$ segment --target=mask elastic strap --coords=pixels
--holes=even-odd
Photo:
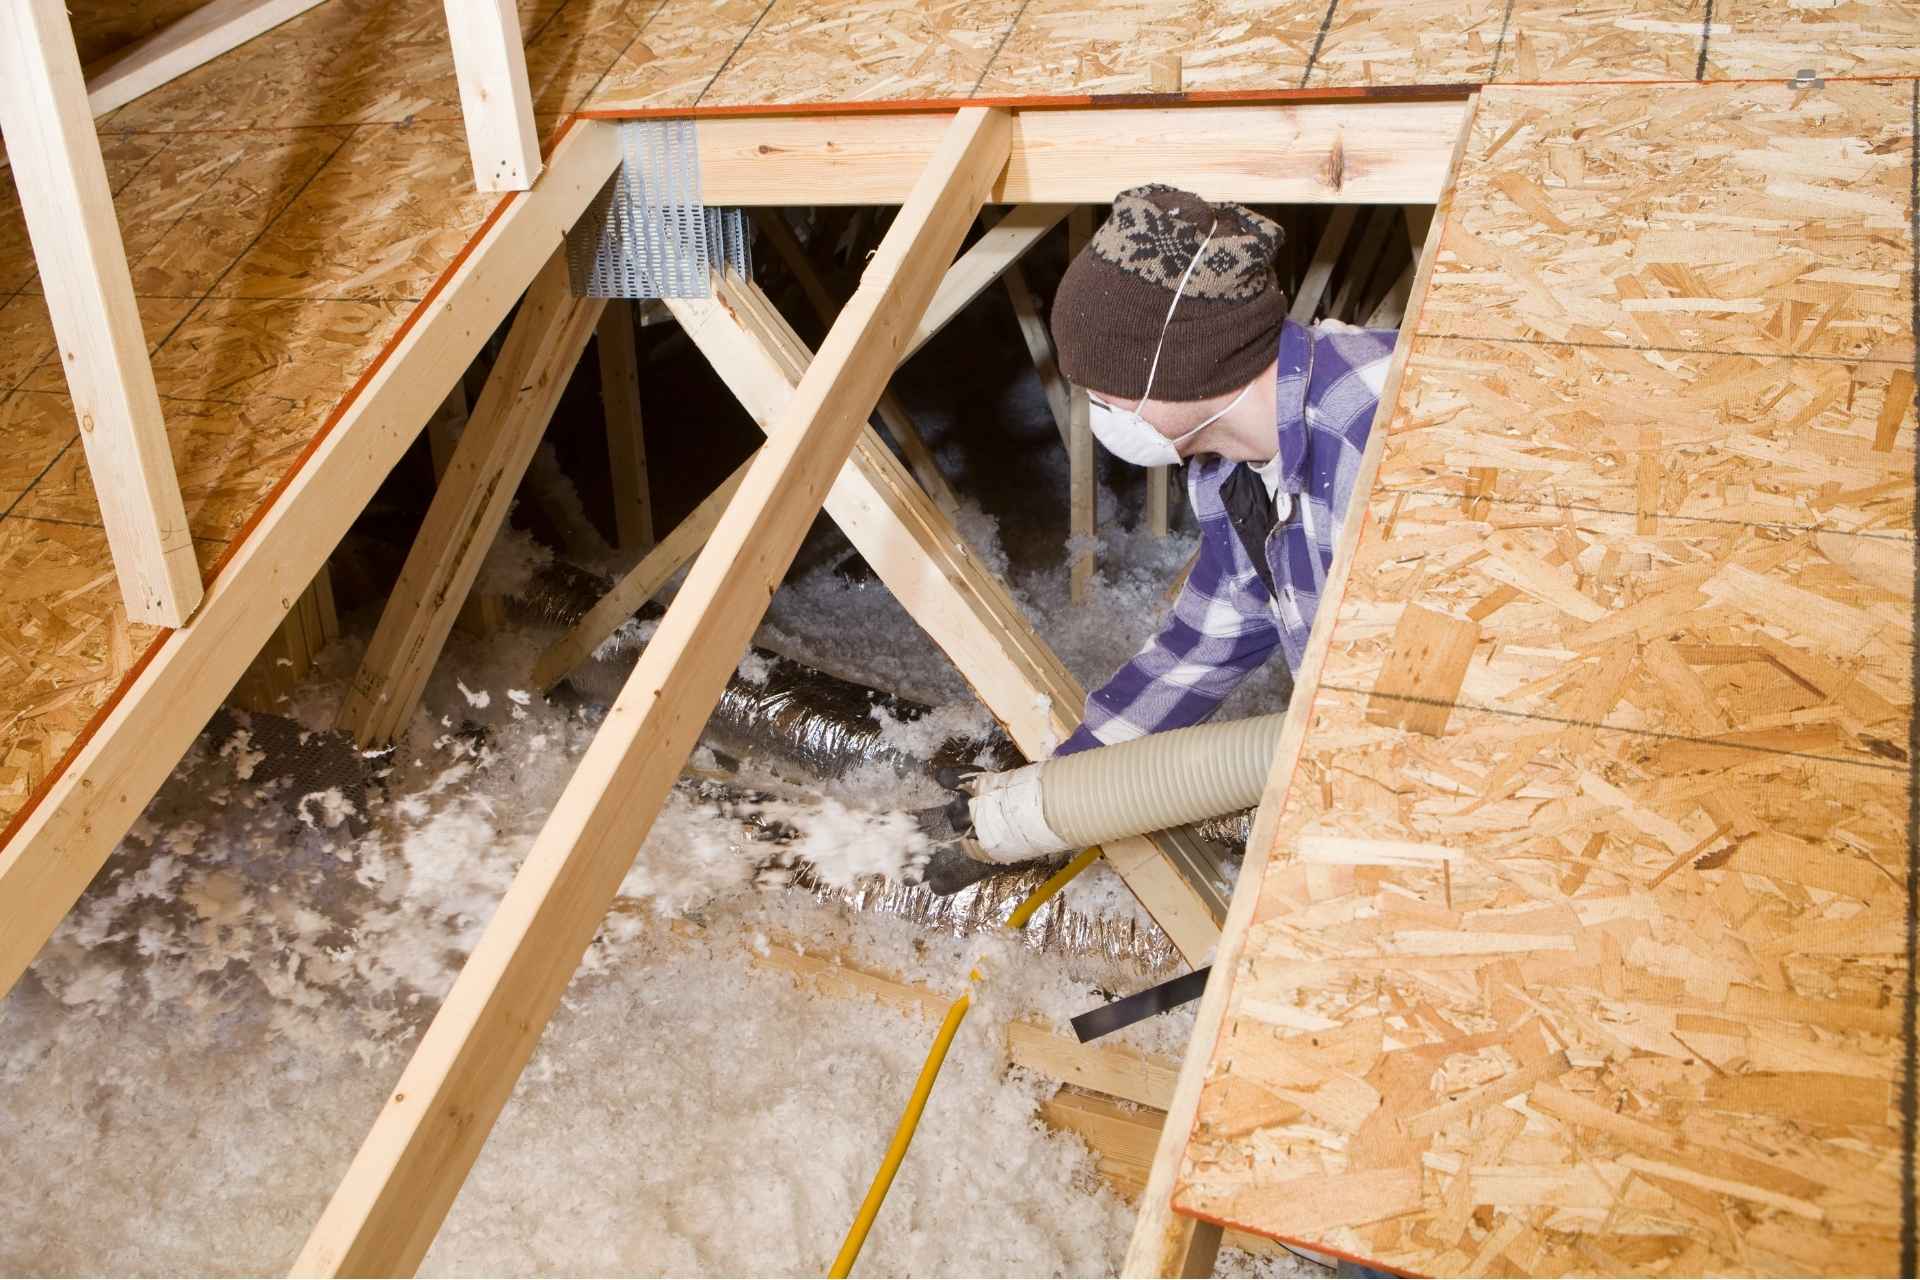
[[[1185,285],[1196,267],[1199,259],[1210,242],[1218,221],[1216,217],[1201,245],[1189,263],[1176,288],[1175,295],[1169,307],[1150,367],[1147,383],[1135,411],[1147,403],[1157,371],[1158,362],[1161,356],[1173,313],[1182,297]]]

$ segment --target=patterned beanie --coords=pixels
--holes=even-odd
[[[1193,268],[1172,316],[1151,388],[1154,401],[1195,401],[1244,387],[1274,359],[1287,304],[1273,272],[1273,258],[1284,237],[1278,224],[1238,204],[1212,204],[1189,192],[1156,183],[1123,191],[1115,198],[1111,214],[1068,267],[1055,299],[1051,320],[1061,373],[1086,389],[1137,400],[1145,390],[1164,323],[1182,277],[1205,241],[1205,254]]]

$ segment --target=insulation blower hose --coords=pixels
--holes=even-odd
[[[982,979],[978,968],[969,973],[969,987],[950,1007],[932,1045],[882,1161],[828,1274],[835,1280],[844,1280],[850,1273],[911,1142],[926,1103],[955,1036],[971,1005],[972,985]],[[1100,848],[1090,846],[1028,896],[1010,916],[1005,925],[1014,930],[1024,929],[1034,913],[1100,856]]]
[[[1284,712],[1240,720],[1168,731],[974,779],[970,806],[975,857],[998,863],[1016,863],[1063,851],[1218,817],[1257,804],[1265,784],[1286,718]]]

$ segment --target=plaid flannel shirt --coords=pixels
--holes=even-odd
[[[1299,669],[1377,405],[1397,334],[1324,323],[1310,330],[1290,320],[1282,327],[1277,366],[1278,522],[1264,546],[1275,589],[1270,593],[1230,523],[1220,490],[1237,463],[1208,453],[1188,464],[1189,497],[1201,530],[1201,550],[1168,619],[1138,653],[1088,698],[1083,725],[1056,751],[1057,756],[1205,721],[1279,647],[1292,671]]]

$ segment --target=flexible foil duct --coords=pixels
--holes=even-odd
[[[931,776],[937,769],[1007,769],[1024,762],[1018,751],[999,733],[986,740],[950,739],[929,759],[920,759],[883,741],[876,709],[901,722],[913,722],[931,710],[925,705],[833,677],[765,651],[755,650],[764,679],[731,678],[701,738],[716,753],[801,783],[843,777],[856,768],[881,763],[904,778]],[[958,936],[998,928],[1046,876],[1046,870],[1000,874],[950,896],[881,879],[839,890],[816,882],[803,867],[783,866],[776,853],[763,864],[762,881],[770,886],[788,884],[854,911],[883,913]],[[1178,952],[1151,921],[1096,917],[1068,910],[1058,899],[1037,912],[1025,935],[1029,947],[1124,961],[1153,973],[1179,964]],[[576,622],[612,585],[605,579],[563,562],[554,562],[508,604],[515,617],[561,628]],[[1250,815],[1242,814],[1195,826],[1200,835],[1232,849],[1243,848]],[[703,783],[702,798],[751,800],[748,793]],[[781,834],[762,825],[756,834],[778,846]],[[660,616],[659,606],[649,606],[639,616]]]

